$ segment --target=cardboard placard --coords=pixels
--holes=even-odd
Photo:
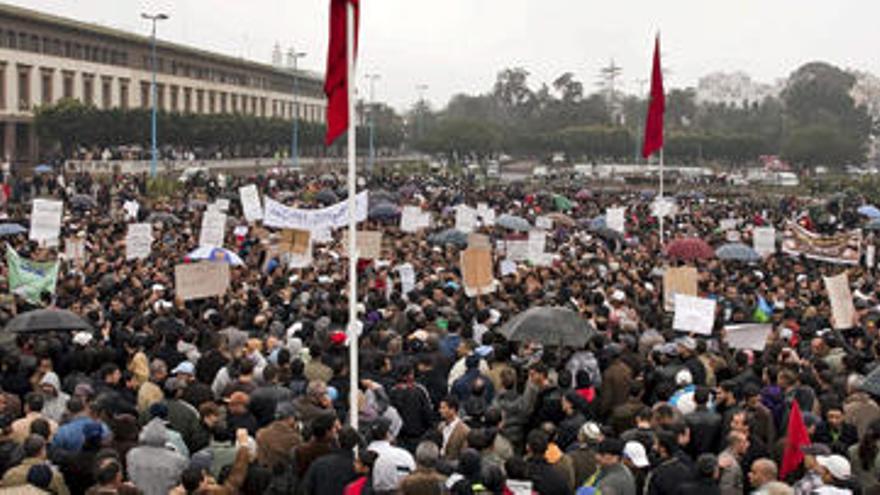
[[[280,232],[279,249],[283,251],[301,255],[307,253],[311,239],[311,232],[306,230],[292,229],[285,229]]]
[[[259,192],[254,184],[250,184],[239,188],[240,200],[242,205],[243,215],[248,222],[254,222],[263,219],[263,209],[260,198]]]
[[[711,299],[707,299],[685,295],[678,293],[674,299],[674,306],[675,312],[673,322],[673,329],[684,332],[689,332],[705,335],[711,335],[715,319],[716,301]]]
[[[382,246],[382,233],[379,231],[357,231],[356,235],[357,253],[358,258],[363,259],[377,259],[381,258]],[[348,232],[346,229],[343,233],[343,239],[342,243],[344,256],[348,257],[348,248],[349,244],[348,237]]]
[[[223,247],[225,232],[227,215],[215,209],[209,209],[203,214],[199,240],[199,246]]]
[[[606,227],[610,229],[621,233],[625,233],[625,208],[608,208],[606,211]]]
[[[508,240],[505,247],[507,259],[517,262],[522,261],[528,261],[530,253],[530,244],[528,240]]]
[[[128,229],[125,240],[126,246],[126,260],[136,259],[140,259],[149,257],[153,240],[152,233],[152,225],[149,223],[133,223],[128,225]]]
[[[86,252],[85,247],[85,239],[73,237],[65,239],[65,255],[66,259],[73,262],[78,265],[82,265],[85,260],[85,256]]]
[[[553,230],[553,220],[545,216],[540,216],[535,219],[535,224],[537,228],[545,230]]]
[[[31,213],[29,239],[47,246],[58,244],[58,238],[60,230],[63,210],[63,203],[60,201],[41,199],[34,199],[32,203],[32,209]]]
[[[823,277],[824,284],[829,297],[832,313],[832,321],[834,329],[848,329],[853,327],[855,311],[852,294],[849,285],[847,273],[844,272],[832,277]]]
[[[775,254],[776,250],[776,231],[774,227],[757,227],[752,230],[753,242],[753,248],[757,253],[763,257]]]
[[[697,270],[693,267],[687,266],[685,267],[670,267],[665,270],[663,280],[664,302],[664,311],[672,311],[674,308],[674,298],[675,294],[682,294],[692,296],[698,295],[697,278]]]
[[[474,209],[462,204],[457,206],[456,211],[456,219],[455,228],[464,233],[471,233],[477,225],[477,211]]]
[[[496,284],[493,275],[493,266],[491,249],[483,248],[469,248],[461,252],[461,264],[462,278],[465,292],[468,297],[472,297],[482,294],[488,294],[494,292]]]
[[[175,265],[175,290],[176,296],[182,298],[184,301],[224,295],[229,285],[229,265],[224,262],[207,262],[194,263]]]
[[[401,292],[405,295],[410,293],[415,287],[416,279],[414,267],[409,263],[405,263],[398,266],[397,269],[401,282]]]
[[[719,226],[722,232],[726,232],[730,230],[734,230],[737,228],[739,221],[736,219],[727,218],[720,220]]]
[[[724,339],[728,346],[733,349],[748,349],[756,351],[761,351],[765,348],[769,334],[772,330],[772,325],[766,324],[739,324],[725,326],[725,335]]]
[[[472,247],[477,248],[481,247],[484,248],[491,248],[489,236],[482,234],[474,233],[468,234],[468,247]]]

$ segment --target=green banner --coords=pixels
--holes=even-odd
[[[8,267],[10,291],[22,297],[32,304],[41,304],[41,294],[47,292],[54,295],[55,291],[59,265],[58,261],[50,262],[36,262],[23,258],[12,248],[7,243],[6,248],[6,259]]]

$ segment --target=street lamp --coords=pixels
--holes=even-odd
[[[142,13],[141,18],[152,21],[151,44],[151,66],[152,72],[151,95],[152,102],[151,119],[151,166],[150,171],[151,177],[155,177],[157,173],[157,89],[156,77],[157,73],[156,52],[156,29],[157,21],[166,20],[170,17],[163,13],[152,14]]]
[[[418,123],[417,122],[419,138],[420,139],[423,137],[424,115],[424,93],[428,88],[428,84],[417,84],[416,89],[419,94],[418,106],[419,110]]]
[[[293,106],[294,110],[292,134],[291,153],[291,163],[294,170],[299,170],[298,155],[298,126],[299,120],[298,93],[298,84],[297,67],[298,59],[306,56],[306,52],[297,52],[292,49],[288,53],[289,60],[292,60],[293,81]]]
[[[372,174],[375,161],[374,134],[375,120],[374,82],[382,77],[379,74],[374,73],[364,75],[369,82],[369,131],[369,159],[367,173]]]

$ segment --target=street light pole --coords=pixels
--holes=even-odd
[[[428,88],[428,84],[419,84],[415,87],[419,94],[419,110],[420,114],[418,117],[419,120],[417,124],[418,128],[419,139],[423,138],[424,114],[424,93]]]
[[[291,48],[289,55],[292,60],[293,80],[293,106],[294,110],[292,136],[291,151],[291,162],[293,170],[299,170],[298,151],[298,128],[299,120],[298,93],[298,78],[297,73],[298,59],[306,56],[306,52],[297,52]]]
[[[374,168],[375,160],[374,134],[375,120],[374,82],[379,79],[381,75],[373,73],[365,76],[368,80],[370,85],[369,88],[369,141],[369,158],[367,171],[370,176]]]
[[[143,12],[140,17],[152,21],[151,40],[151,68],[152,72],[151,93],[152,106],[151,113],[151,163],[150,174],[153,179],[157,174],[157,160],[158,156],[157,145],[157,84],[156,80],[157,76],[156,49],[156,33],[157,21],[169,19],[169,16],[163,13],[159,13],[151,15]]]

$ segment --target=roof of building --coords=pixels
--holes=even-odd
[[[0,13],[19,18],[92,34],[97,34],[139,44],[148,44],[152,41],[150,37],[97,24],[77,20],[4,3],[0,3]],[[240,67],[268,71],[290,76],[293,69],[276,67],[272,65],[236,57],[159,39],[157,37],[157,47],[186,53],[217,62],[239,66]],[[303,77],[319,80],[323,80],[323,74],[312,71],[298,69],[297,73]]]

